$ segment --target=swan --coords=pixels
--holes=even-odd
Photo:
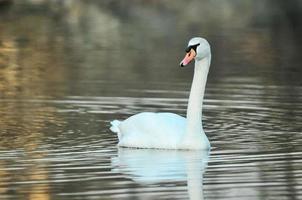
[[[210,46],[206,39],[199,37],[191,38],[186,49],[186,54],[184,58],[180,63],[181,68],[187,65],[192,61],[195,60],[195,66],[193,80],[190,92],[186,118],[173,113],[162,113],[144,112],[131,116],[123,121],[117,120],[112,121],[110,129],[112,132],[117,133],[118,139],[118,146],[124,147],[143,148],[170,149],[181,149],[185,150],[196,149],[210,149],[210,144],[202,126],[202,106],[207,78],[211,60],[211,53]]]

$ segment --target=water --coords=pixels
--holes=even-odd
[[[302,140],[301,127],[302,115],[301,26],[301,3],[297,1],[246,1],[241,3],[236,1],[215,2],[189,1],[162,1],[136,1],[130,4],[122,1],[32,1],[28,0],[1,7],[0,20],[0,199],[177,199],[302,199]],[[213,58],[207,85],[204,106],[204,128],[212,145],[211,152],[124,149],[116,147],[117,137],[108,130],[111,119],[123,119],[141,111],[172,112],[185,115],[193,68],[179,69],[178,64],[184,55],[184,49],[187,41],[193,34],[207,37],[212,46]]]

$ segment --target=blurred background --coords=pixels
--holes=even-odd
[[[1,58],[0,62],[1,68],[0,91],[2,96],[24,96],[97,95],[107,93],[113,94],[110,84],[121,81],[122,86],[133,83],[150,82],[169,80],[177,82],[189,80],[191,75],[188,71],[180,70],[176,67],[184,53],[184,49],[189,39],[194,36],[206,37],[210,41],[212,48],[213,59],[209,83],[216,83],[227,79],[238,78],[280,85],[301,85],[301,69],[300,65],[302,9],[301,1],[295,0],[287,2],[279,0],[251,1],[243,1],[229,0],[221,2],[216,0],[208,1],[150,1],[136,0],[130,3],[116,0],[102,1],[92,1],[68,0],[64,1],[50,0],[25,0],[17,1],[1,0],[0,46]],[[108,87],[94,87],[94,81],[109,84]],[[120,92],[126,89],[121,87]]]
[[[130,1],[114,0],[99,1],[93,0],[0,0],[0,184],[0,199],[68,199],[79,196],[83,199],[100,199],[104,197],[111,199],[183,199],[188,198],[184,182],[146,186],[131,182],[120,173],[111,172],[111,158],[119,155],[116,148],[117,138],[108,131],[109,121],[118,118],[125,118],[140,111],[173,112],[185,115],[188,96],[194,67],[178,68],[189,38],[196,36],[206,37],[211,45],[212,61],[207,86],[204,107],[204,126],[213,147],[205,177],[205,199],[301,199],[301,157],[302,85],[302,0],[264,0],[260,1],[248,0],[208,0],[134,0]],[[234,164],[229,168],[225,163]]]

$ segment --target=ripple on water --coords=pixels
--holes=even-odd
[[[121,199],[138,198],[161,199],[202,199],[204,195],[206,199],[247,199],[264,198],[285,199],[291,195],[300,196],[302,178],[301,173],[302,156],[300,127],[301,117],[301,104],[292,98],[289,102],[286,96],[262,95],[264,89],[252,85],[244,87],[247,93],[239,94],[241,89],[231,84],[219,87],[210,84],[204,105],[204,126],[212,145],[211,155],[206,159],[201,155],[197,156],[188,152],[151,151],[132,149],[116,149],[117,137],[109,131],[109,121],[116,118],[123,119],[132,114],[144,111],[160,112],[175,112],[185,116],[188,92],[174,91],[172,97],[128,97],[93,97],[71,96],[61,99],[42,98],[17,100],[11,99],[0,100],[7,105],[0,110],[7,117],[0,120],[2,124],[12,120],[23,120],[28,117],[32,120],[27,124],[13,123],[6,126],[6,130],[0,134],[12,133],[12,138],[22,138],[27,140],[16,140],[13,146],[9,145],[8,140],[2,142],[0,157],[0,176],[2,181],[0,188],[8,199],[16,197],[15,193],[22,197],[32,194],[50,194],[60,199],[80,198],[102,198]],[[10,111],[15,105],[23,105],[24,117],[17,118]],[[169,93],[169,90],[147,90],[155,96]],[[231,90],[229,96],[220,94],[221,90]],[[273,86],[268,89],[281,89]],[[260,90],[256,94],[253,90]],[[294,104],[295,108],[288,108]]]

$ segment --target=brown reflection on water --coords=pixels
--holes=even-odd
[[[46,168],[45,164],[43,164],[39,162],[34,161],[35,160],[46,158],[44,157],[47,156],[40,153],[31,153],[27,159],[32,160],[34,160],[33,161],[28,167],[24,169],[24,173],[21,177],[21,181],[26,181],[34,183],[32,184],[24,184],[22,187],[18,188],[19,192],[24,195],[26,199],[33,200],[46,200],[50,199],[50,187],[48,183],[50,179],[48,170]]]
[[[59,90],[54,87],[55,85],[64,81],[68,77],[64,63],[63,55],[64,49],[61,37],[52,35],[49,29],[49,19],[46,17],[36,17],[24,15],[19,20],[9,19],[14,21],[12,26],[11,21],[2,21],[0,25],[1,32],[0,39],[0,95],[7,98],[20,96],[27,97],[33,97],[49,95],[60,95],[64,89],[63,84]]]
[[[16,59],[17,54],[17,50],[16,45],[14,41],[10,39],[6,39],[5,41],[1,41],[0,44],[0,92],[1,96],[4,95],[11,95],[15,94],[18,87],[19,86],[17,76],[17,57]]]
[[[0,104],[1,105],[0,110],[1,118],[0,122],[1,130],[0,135],[2,136],[1,138],[0,145],[2,149],[13,149],[24,148],[30,151],[37,148],[40,143],[40,139],[43,138],[43,132],[45,128],[53,123],[59,124],[59,120],[53,113],[55,108],[38,105],[33,104],[29,105],[23,102],[14,101],[12,102],[1,101]]]
[[[65,69],[62,65],[62,58],[58,57],[62,48],[52,44],[47,35],[40,33],[41,29],[36,29],[33,27],[43,24],[43,20],[39,21],[30,17],[21,19],[16,26],[12,27],[2,22],[0,26],[1,31],[0,44],[0,113],[1,117],[0,122],[0,147],[2,151],[19,150],[25,154],[16,161],[11,158],[4,159],[0,163],[1,195],[11,195],[14,193],[19,197],[23,199],[36,200],[48,200],[50,194],[48,182],[49,178],[45,164],[36,160],[43,159],[46,155],[39,152],[39,148],[43,142],[45,132],[49,125],[54,124],[59,124],[60,119],[55,114],[55,108],[42,103],[30,102],[33,100],[46,95],[57,95],[61,92],[53,92],[52,85],[65,79],[64,71]],[[24,182],[30,184],[22,184],[22,186],[16,186],[13,183],[20,183]],[[22,33],[16,37],[15,33],[20,31]],[[49,50],[57,53],[52,54],[47,53]],[[25,29],[33,30],[24,32]],[[37,34],[41,37],[36,38]],[[29,23],[33,21],[38,23]],[[19,156],[12,154],[12,156]],[[17,163],[21,164],[20,167]]]
[[[46,200],[50,199],[50,188],[48,183],[49,179],[48,172],[45,165],[38,162],[32,161],[35,159],[42,159],[46,156],[38,153],[33,153],[25,152],[26,155],[23,159],[26,164],[24,167],[16,166],[22,168],[17,170],[11,169],[13,162],[9,162],[1,161],[0,164],[0,176],[1,180],[0,187],[0,192],[1,196],[9,196],[13,195],[23,199],[34,200]],[[27,153],[32,154],[28,155]]]
[[[60,119],[54,113],[55,109],[44,105],[40,105],[36,103],[21,102],[15,101],[1,101],[0,112],[1,116],[0,125],[1,129],[0,136],[1,137],[0,144],[1,150],[5,152],[11,151],[11,157],[4,158],[0,163],[1,195],[12,195],[13,193],[23,199],[38,200],[45,200],[49,199],[50,192],[48,183],[50,179],[48,173],[50,172],[46,169],[47,163],[40,161],[47,157],[47,153],[40,152],[41,145],[44,144],[43,140],[47,137],[54,133],[47,131],[49,126],[53,124],[57,125],[60,124]],[[44,135],[46,131],[49,135]]]
[[[9,186],[8,187],[10,180],[11,182],[10,174],[6,169],[4,166],[6,166],[5,161],[0,161],[0,180],[1,178],[0,187],[0,194],[6,194],[8,190]]]

